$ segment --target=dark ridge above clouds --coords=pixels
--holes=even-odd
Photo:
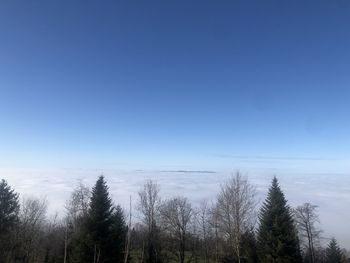
[[[163,173],[201,173],[212,174],[217,173],[216,171],[204,170],[161,170],[156,172]]]

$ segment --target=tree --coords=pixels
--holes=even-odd
[[[343,254],[335,238],[332,238],[326,250],[326,263],[342,263],[343,261]]]
[[[89,201],[91,197],[91,192],[89,188],[80,181],[79,181],[78,185],[75,187],[72,193],[70,198],[67,202],[65,206],[66,212],[66,218],[67,224],[73,225],[71,226],[75,229],[79,223],[80,219],[87,216],[89,204]]]
[[[80,180],[77,185],[71,194],[70,199],[66,203],[65,207],[66,211],[66,215],[64,221],[64,242],[63,263],[66,263],[70,256],[72,248],[75,244],[74,243],[76,237],[79,233],[82,226],[88,215],[89,201],[91,197],[91,193],[90,188],[83,184]]]
[[[212,204],[210,211],[210,217],[209,222],[214,235],[215,251],[215,263],[218,263],[219,261],[219,215],[218,208],[217,204]]]
[[[202,241],[202,252],[203,250],[202,256],[204,256],[204,262],[207,263],[209,262],[209,246],[210,238],[212,233],[211,232],[210,212],[211,212],[209,207],[207,201],[203,200],[200,204],[197,215],[196,220],[197,218],[197,223],[199,227],[199,234]]]
[[[44,263],[66,262],[64,256],[63,251],[65,236],[65,226],[64,221],[60,220],[57,213],[48,218],[44,228],[42,231],[43,233],[43,240],[41,243],[42,249],[42,253],[44,253]]]
[[[300,236],[302,240],[306,240],[306,255],[308,256],[311,263],[316,263],[315,246],[319,240],[321,232],[316,226],[316,223],[319,223],[319,220],[317,212],[317,206],[309,203],[306,203],[300,206],[299,206],[294,210],[294,214],[295,218],[299,231]]]
[[[147,240],[146,245],[147,249],[146,258],[145,262],[153,263],[159,261],[160,247],[159,239],[157,235],[157,228],[161,203],[161,200],[159,194],[160,190],[158,184],[151,180],[145,182],[142,190],[138,192],[139,196],[139,200],[138,209],[142,216],[143,222],[146,227],[147,231]]]
[[[18,222],[18,217],[20,205],[18,200],[19,196],[7,183],[3,178],[0,183],[0,262],[4,261],[10,256],[13,244],[13,236],[12,236],[14,229]]]
[[[258,258],[256,250],[257,250],[257,245],[255,233],[253,229],[247,231],[242,235],[241,242],[241,248],[243,257],[241,258],[243,259],[242,262],[249,263],[254,263],[258,262]]]
[[[23,263],[30,262],[37,262],[41,254],[42,245],[41,245],[43,240],[45,227],[46,227],[46,215],[47,211],[48,203],[45,199],[41,199],[33,197],[29,197],[23,199],[19,217],[20,218],[20,222],[17,233],[18,242],[20,245],[20,249],[16,253],[16,258],[20,259]]]
[[[128,231],[128,227],[126,223],[124,214],[123,210],[120,205],[117,205],[112,216],[112,220],[113,222],[110,235],[109,240],[111,246],[110,249],[115,250],[115,253],[112,255],[114,259],[115,260],[111,262],[125,262],[124,259],[124,253],[126,242],[126,236]],[[130,256],[126,255],[126,259],[129,260]]]
[[[290,208],[289,207],[282,191],[279,185],[276,177],[274,177],[266,199],[261,209],[259,220],[260,220],[260,224],[258,232],[258,251],[260,262],[265,263],[294,263],[301,262],[301,257],[300,253],[299,242],[295,225]]]
[[[193,210],[191,205],[187,199],[183,197],[176,197],[167,201],[162,205],[161,212],[162,220],[164,229],[168,233],[171,238],[171,243],[176,246],[173,248],[180,263],[185,263],[185,252],[187,247],[187,243],[189,236],[189,228],[192,221],[193,214]],[[192,257],[191,256],[187,262],[191,261]]]
[[[78,234],[78,238],[75,251],[74,252],[74,259],[78,262],[84,263],[86,262],[103,263],[122,262],[124,253],[125,237],[127,229],[123,213],[120,207],[115,208],[109,195],[108,188],[103,176],[100,176],[93,188],[88,211],[87,217],[83,220],[81,229]]]
[[[218,196],[217,202],[219,221],[219,227],[229,245],[229,248],[233,253],[238,262],[241,262],[242,253],[241,249],[242,237],[243,234],[253,229],[255,221],[255,210],[257,202],[255,198],[256,194],[255,187],[250,184],[247,178],[242,177],[238,171],[235,176],[232,177],[221,186],[221,190]]]

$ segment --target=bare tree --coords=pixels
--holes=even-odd
[[[37,262],[41,247],[40,243],[43,236],[42,234],[46,226],[46,215],[48,203],[47,203],[46,199],[42,199],[32,197],[23,199],[20,214],[20,226],[18,234],[19,241],[21,245],[22,250],[20,253],[22,262]]]
[[[78,222],[78,219],[87,215],[91,193],[91,192],[90,188],[83,184],[82,181],[79,181],[77,186],[74,189],[69,200],[67,202],[65,206],[67,215],[67,220],[75,227]]]
[[[204,261],[207,263],[209,262],[209,244],[211,233],[211,226],[210,222],[211,214],[210,208],[206,200],[203,200],[200,204],[197,215],[196,220],[197,218],[197,223],[199,226],[199,231],[200,237],[203,243]]]
[[[159,214],[161,203],[160,195],[159,194],[160,190],[159,185],[151,180],[147,180],[144,185],[142,190],[138,192],[139,196],[138,211],[141,213],[143,221],[147,229],[147,257],[148,255],[147,261],[152,263],[157,261],[157,257],[158,253],[156,244],[156,233],[157,221],[159,218]]]
[[[192,219],[194,213],[192,207],[187,198],[181,197],[177,197],[171,199],[167,201],[162,205],[161,212],[163,226],[165,230],[169,235],[177,243],[176,250],[176,254],[180,263],[185,263],[185,254],[188,236],[189,236],[189,229]],[[186,261],[189,262],[192,260],[192,256]]]
[[[216,204],[212,204],[210,210],[210,219],[209,223],[214,235],[215,245],[215,262],[218,263],[219,261],[219,212],[218,205]]]
[[[124,259],[124,263],[127,263],[128,261],[130,249],[131,234],[132,214],[132,202],[131,195],[130,195],[129,212],[129,221],[128,225],[126,241],[125,248]]]
[[[295,218],[299,231],[300,236],[302,241],[306,242],[306,247],[308,254],[310,258],[310,262],[314,263],[316,262],[315,249],[315,245],[319,242],[321,231],[317,228],[316,224],[319,223],[319,218],[317,212],[318,206],[309,203],[305,203],[302,205],[297,207],[294,211]]]
[[[237,262],[241,262],[241,245],[242,235],[253,228],[256,220],[256,188],[250,184],[247,178],[243,176],[238,172],[228,180],[221,186],[221,190],[218,196],[217,203],[217,210],[220,230],[224,237],[228,242],[230,248],[233,249],[234,254],[237,258]]]
[[[68,256],[68,246],[71,240],[71,236],[75,233],[80,225],[80,220],[86,217],[88,212],[89,203],[91,195],[91,191],[90,188],[83,184],[80,180],[77,185],[71,194],[70,198],[67,202],[65,206],[66,212],[65,222],[64,245],[64,255],[63,262],[66,263]]]

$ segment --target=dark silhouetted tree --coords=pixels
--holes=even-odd
[[[343,255],[339,246],[335,238],[332,238],[326,250],[326,263],[342,263]]]
[[[261,263],[296,263],[301,261],[299,242],[295,225],[290,208],[289,207],[282,191],[279,185],[276,177],[274,177],[266,199],[261,209],[260,218],[260,224],[258,234],[258,254]]]
[[[12,235],[15,227],[18,222],[18,217],[20,205],[18,200],[19,196],[7,183],[3,178],[0,183],[0,262],[6,262],[6,260],[10,255],[12,248],[14,239]]]
[[[73,257],[76,262],[84,263],[85,262],[102,263],[123,262],[125,240],[127,228],[122,210],[119,206],[115,208],[109,195],[108,188],[103,176],[100,176],[93,189],[88,211],[86,218],[82,220],[82,226],[77,236],[77,242]]]
[[[249,230],[247,230],[242,236],[241,242],[242,258],[241,262],[250,263],[254,263],[258,262],[258,258],[256,250],[257,250],[257,244],[255,234],[253,229]]]

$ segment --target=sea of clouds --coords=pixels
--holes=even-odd
[[[167,170],[120,170],[112,169],[106,170],[93,169],[0,169],[0,178],[4,178],[23,196],[34,196],[47,199],[49,203],[49,214],[57,213],[61,216],[65,213],[64,205],[76,185],[81,181],[92,188],[99,175],[103,173],[108,183],[113,200],[128,211],[130,195],[134,206],[136,205],[139,191],[147,179],[151,179],[157,182],[161,188],[161,195],[163,199],[180,195],[187,197],[194,205],[198,205],[202,200],[214,201],[220,189],[220,185],[236,171],[231,171]],[[350,230],[348,226],[350,219],[350,175],[341,173],[335,174],[311,173],[286,173],[278,172],[277,176],[290,206],[294,207],[303,203],[308,202],[318,205],[321,223],[321,227],[324,231],[323,235],[326,243],[329,237],[335,236],[344,247],[350,249]],[[248,177],[251,183],[255,185],[258,193],[257,197],[261,203],[265,197],[274,174],[270,172],[240,171]]]

